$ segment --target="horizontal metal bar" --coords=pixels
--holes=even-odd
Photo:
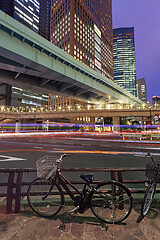
[[[92,168],[67,168],[63,169],[62,167],[61,171],[64,172],[82,172],[80,171],[90,172],[94,171],[94,172],[98,171],[102,172],[100,171],[107,172],[118,172],[123,171],[121,172],[130,171],[144,171],[147,169],[145,168],[128,168],[122,169],[124,168],[119,169],[105,168],[100,168],[96,169]],[[0,171],[0,173],[5,173],[16,172],[14,173],[25,172],[27,173],[32,172],[37,172],[37,170],[35,169],[13,169],[15,168],[9,169],[1,168]]]

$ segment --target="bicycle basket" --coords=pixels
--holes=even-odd
[[[146,177],[150,179],[152,179],[158,182],[160,182],[160,166],[159,166],[156,164],[152,162],[148,162],[146,166]],[[160,161],[157,161],[158,164],[160,164]]]
[[[49,179],[49,178],[54,176],[56,172],[56,166],[57,168],[56,161],[58,157],[54,156],[45,156],[43,157],[36,162],[37,174],[38,177],[41,178]]]

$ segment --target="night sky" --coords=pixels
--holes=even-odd
[[[136,69],[137,79],[144,77],[146,82],[147,90],[147,100],[151,100],[152,96],[160,96],[160,0],[112,0],[113,10],[113,28],[126,27],[134,27],[135,39],[136,63]]]

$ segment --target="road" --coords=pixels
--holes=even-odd
[[[154,154],[156,159],[160,159],[160,143],[145,142],[133,141],[124,141],[117,135],[113,134],[109,134],[104,137],[95,136],[93,135],[64,134],[51,135],[31,136],[18,136],[6,137],[0,138],[0,168],[36,168],[36,161],[40,158],[47,155],[59,155],[65,152],[70,154],[70,157],[65,159],[62,166],[64,168],[80,168],[78,167],[87,168],[144,168],[149,158],[144,157],[144,153],[150,152]],[[136,178],[144,179],[144,175],[140,172],[136,174]],[[102,178],[107,177],[100,173],[96,173],[96,178]],[[126,176],[128,177],[135,178],[135,172]],[[79,173],[75,173],[73,178],[78,178]]]

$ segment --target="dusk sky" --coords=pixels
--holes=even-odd
[[[152,96],[160,96],[160,0],[112,0],[113,10],[113,28],[126,27],[134,27],[135,39],[136,63],[136,69],[137,79],[144,77],[146,82],[147,90],[147,100],[151,100]]]

